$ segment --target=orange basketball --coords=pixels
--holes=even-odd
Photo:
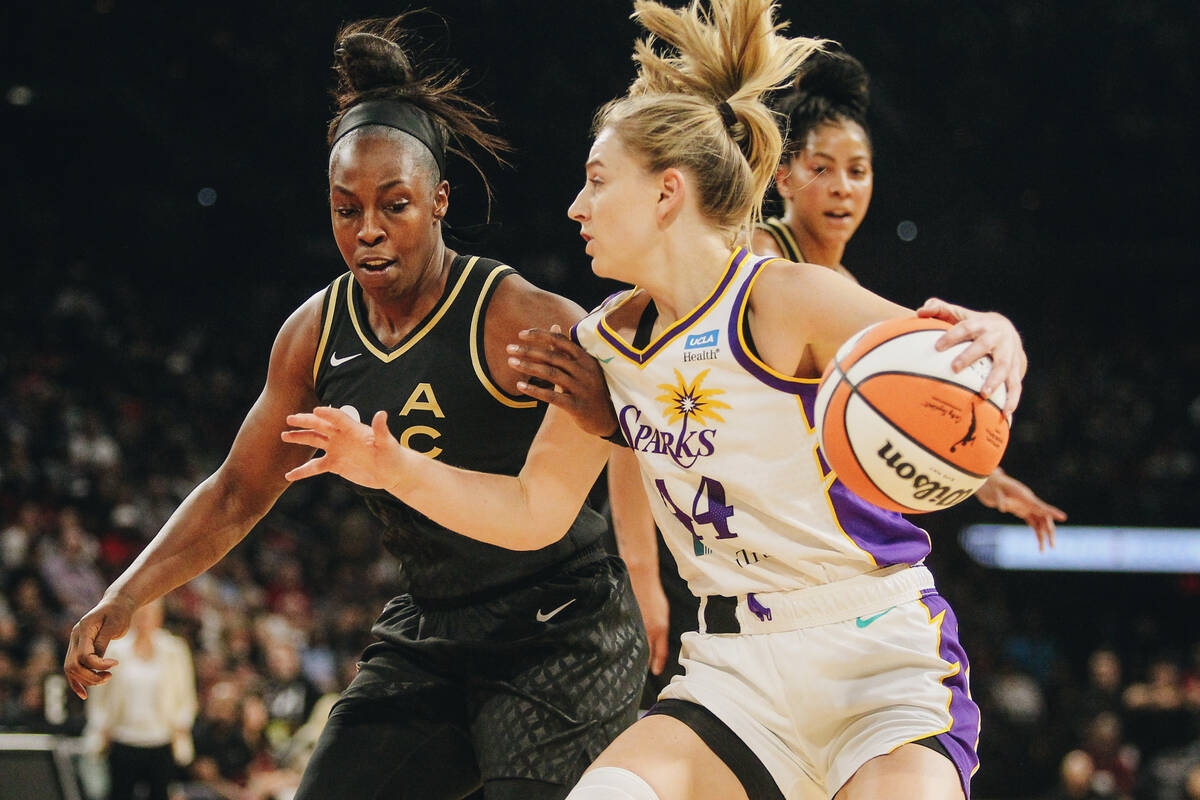
[[[978,394],[993,364],[986,356],[956,374],[949,368],[952,361],[969,343],[938,352],[933,345],[951,325],[939,320],[911,317],[884,321],[864,329],[843,344],[822,377],[816,400],[815,421],[824,457],[840,479],[855,494],[883,508],[904,513],[922,513],[949,507],[972,495],[998,465],[1008,442],[1009,426],[1003,414],[1004,387],[987,399]]]

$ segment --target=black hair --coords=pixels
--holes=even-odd
[[[468,162],[482,178],[490,200],[491,190],[483,170],[467,148],[472,143],[504,165],[503,153],[512,149],[503,138],[486,129],[497,121],[488,109],[460,94],[465,72],[455,64],[444,62],[432,68],[419,68],[416,62],[433,63],[423,52],[413,59],[409,54],[413,49],[411,36],[404,30],[404,25],[416,12],[406,12],[393,18],[364,19],[344,26],[338,33],[333,68],[338,79],[334,95],[338,111],[327,127],[327,146],[332,147],[338,125],[348,110],[363,102],[371,100],[395,100],[410,103],[424,111],[444,132],[448,150]]]
[[[775,110],[785,118],[784,139],[784,161],[788,160],[803,148],[811,131],[823,124],[832,122],[851,121],[857,123],[871,139],[865,116],[869,105],[869,77],[865,68],[857,59],[840,49],[827,49],[817,53],[806,61],[794,80],[793,87],[776,100]]]

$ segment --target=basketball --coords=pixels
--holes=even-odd
[[[860,497],[883,508],[904,513],[923,513],[951,507],[973,494],[999,464],[1009,438],[1009,424],[1002,412],[1005,396],[1003,385],[988,399],[978,394],[992,367],[991,357],[984,357],[955,374],[950,367],[954,358],[971,344],[966,341],[939,353],[933,345],[951,325],[938,319],[911,317],[882,321],[859,332],[842,345],[822,377],[816,398],[815,421],[824,458],[843,484]]]

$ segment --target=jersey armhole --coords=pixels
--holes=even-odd
[[[316,350],[313,367],[313,386],[316,387],[324,352],[328,343],[334,316],[334,310],[343,286],[351,273],[347,272],[333,281],[327,289],[322,302],[321,315],[321,333]]]
[[[767,257],[755,264],[749,277],[742,285],[735,300],[728,326],[728,336],[732,353],[739,364],[750,374],[764,384],[777,390],[797,395],[818,384],[820,379],[798,378],[778,372],[761,359],[751,337],[748,316],[749,300],[753,287],[765,266],[771,262],[785,260],[777,257]]]
[[[487,367],[484,343],[484,323],[486,310],[497,287],[502,280],[509,275],[516,274],[515,269],[502,264],[493,268],[485,280],[479,294],[472,314],[469,335],[471,364],[482,387],[495,399],[503,405],[513,408],[521,409],[536,408],[537,401],[508,393],[495,383]]]

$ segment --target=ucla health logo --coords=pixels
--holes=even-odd
[[[642,413],[636,406],[628,405],[621,409],[619,419],[627,441],[633,449],[643,452],[668,455],[676,464],[686,469],[691,468],[699,458],[711,455],[715,452],[714,438],[717,431],[708,425],[725,422],[716,409],[730,409],[729,405],[714,397],[724,393],[723,389],[703,388],[703,382],[711,370],[704,370],[689,383],[684,379],[679,370],[675,370],[676,383],[658,385],[665,393],[656,398],[656,402],[664,404],[664,410],[670,430],[661,430],[640,422]],[[715,341],[716,331],[710,331],[713,336]],[[708,335],[698,333],[696,337]]]
[[[685,340],[683,358],[684,363],[688,362],[717,359],[719,352],[718,342],[719,338],[719,329],[714,329],[705,332],[688,335]]]

